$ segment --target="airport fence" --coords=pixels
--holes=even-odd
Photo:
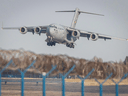
[[[35,60],[23,71],[19,70],[21,69],[16,69],[20,72],[21,76],[21,82],[20,80],[21,84],[21,96],[24,96],[24,84],[25,86],[24,82],[25,84],[24,76],[28,69],[32,67],[35,68],[34,66],[33,66],[36,61]],[[42,96],[46,96],[46,77],[50,75],[50,73],[52,73],[57,67],[56,65],[51,67],[53,68],[48,72],[46,74],[42,74],[42,90],[43,88],[42,92]],[[95,69],[93,69],[86,75],[88,76],[82,77],[78,76],[78,77],[81,81],[81,96],[84,96],[85,87],[84,83],[85,79],[87,79],[92,73]],[[61,74],[62,82],[62,96],[65,96],[65,79],[71,71],[74,71],[72,70],[76,67],[75,65],[65,74],[63,74],[59,73]],[[103,84],[111,77],[113,73],[110,73],[109,75],[102,83],[100,82],[95,78],[95,80],[98,84],[99,82],[99,95],[102,96],[103,96]],[[1,76],[3,75],[1,75],[5,70],[8,66],[12,64],[14,67],[15,65],[13,62],[13,60],[10,60],[4,68],[3,67],[1,71],[0,69],[0,96],[1,96],[1,82],[5,82],[6,85],[6,81],[2,81]],[[117,82],[112,79],[112,80],[115,84],[115,95],[118,96],[119,96],[119,91],[118,86],[121,81],[125,78],[127,77],[128,73],[127,74],[123,74],[125,75],[120,79],[121,80]],[[36,70],[38,71],[37,68]],[[15,80],[14,82],[16,82]]]

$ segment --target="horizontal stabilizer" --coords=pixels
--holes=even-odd
[[[83,13],[95,15],[103,16],[105,15],[100,14],[87,12],[81,11],[78,12]]]
[[[75,10],[68,10],[66,11],[55,11],[58,12],[75,12]]]
[[[94,13],[86,12],[78,10],[79,13],[83,13],[95,15],[103,16],[105,15]],[[67,10],[65,11],[55,11],[58,12],[75,12],[77,10]]]

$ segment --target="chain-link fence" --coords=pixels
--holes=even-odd
[[[24,87],[25,89],[25,82],[29,82],[28,83],[32,82],[36,82],[36,85],[33,85],[33,87],[38,85],[38,83],[42,83],[42,86],[39,87],[42,87],[42,91],[41,89],[40,91],[42,95],[42,96],[46,96],[47,91],[46,88],[46,84],[47,80],[46,77],[48,77],[53,71],[53,73],[59,71],[59,69],[57,65],[52,64],[52,68],[51,66],[50,71],[46,72],[42,72],[41,77],[41,78],[36,79],[32,78],[34,79],[29,79],[28,77],[27,81],[24,77],[25,77],[25,74],[29,69],[34,68],[32,69],[36,71],[38,74],[39,72],[37,71],[41,71],[37,69],[36,69],[34,65],[35,63],[36,65],[36,60],[33,60],[32,63],[28,64],[28,65],[24,70],[19,68],[15,69],[20,73],[21,78],[12,80],[11,78],[11,80],[6,78],[7,79],[2,79],[1,76],[2,78],[2,73],[10,66],[15,68],[16,66],[14,62],[12,61],[14,60],[11,60],[1,69],[0,74],[0,96],[1,96],[1,86],[2,82],[6,82],[4,83],[7,84],[7,82],[12,82],[17,83],[15,82],[20,82],[20,86],[18,86],[22,88],[19,88],[21,91],[20,90],[21,96],[24,96],[25,91]],[[102,96],[103,96],[103,85],[110,77],[111,79],[115,84],[115,92],[116,96],[118,96],[119,95],[118,86],[120,82],[125,78],[127,77],[128,73],[124,74],[124,75],[120,80],[120,81],[116,82],[115,80],[111,78],[113,74],[111,71],[111,73],[107,75],[108,76],[104,79],[105,80],[101,82],[99,81],[95,78],[94,78],[97,83],[98,81],[99,87],[99,95]],[[62,94],[60,95],[65,96],[65,92],[66,92],[65,88],[66,84],[65,83],[65,79],[69,74],[75,70],[76,66],[74,63],[70,69],[69,67],[69,71],[68,69],[67,72],[63,71],[65,70],[65,66],[62,67],[63,72],[61,74],[60,72],[61,78],[61,80],[59,81],[56,79],[53,80],[55,81],[50,80],[52,81],[49,80],[49,82],[59,82],[61,83],[61,89],[62,93],[61,91]],[[93,67],[89,73],[85,76],[78,75],[78,77],[81,81],[81,86],[80,93],[81,91],[81,96],[84,96],[86,89],[85,83],[85,79],[93,77],[90,75],[93,75],[93,72],[95,72],[95,70]],[[57,91],[55,90],[56,88],[56,84],[54,88],[54,85],[52,85],[52,86],[54,90],[52,91]],[[16,95],[14,92],[13,95]],[[51,96],[54,96],[52,93]],[[31,90],[31,89],[32,88],[28,89]],[[63,62],[62,63],[63,65]],[[15,84],[14,85],[15,87]]]

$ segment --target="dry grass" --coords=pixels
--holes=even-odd
[[[20,50],[0,50],[0,67],[1,69],[4,68],[11,58],[12,59],[15,65],[15,69],[14,66],[10,65],[7,69],[11,70],[15,70],[19,69],[23,70],[27,68],[32,62],[34,60],[36,60],[36,64],[35,62],[34,67],[40,72],[38,73],[47,72],[53,67],[51,66],[57,65],[57,66],[56,70],[51,73],[54,75],[55,75],[59,73],[64,73],[68,72],[68,71],[73,65],[77,65],[76,66],[72,72],[71,71],[70,75],[79,75],[83,77],[87,75],[93,68],[95,69],[94,71],[89,78],[105,79],[112,71],[113,74],[111,78],[115,78],[118,79],[122,77],[125,73],[128,73],[128,66],[124,65],[121,61],[120,63],[114,62],[103,62],[101,58],[97,58],[95,57],[91,60],[90,61],[85,59],[79,59],[67,56],[68,55],[55,55],[57,56],[50,55],[46,55],[36,54],[32,52],[28,51]],[[31,72],[33,72],[37,73],[37,71],[35,70],[31,70]]]
[[[99,84],[93,79],[87,79],[84,81],[84,85],[87,86],[99,86]],[[109,79],[102,85],[115,85],[115,83],[110,79]],[[66,82],[81,82],[81,80],[79,79],[65,79]],[[121,83],[118,84],[120,85],[128,85],[128,79],[124,79]],[[98,79],[98,80],[101,84],[104,80],[105,79]],[[114,81],[118,82],[119,81],[121,80],[119,79],[114,79]]]

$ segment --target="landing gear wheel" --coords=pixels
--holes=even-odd
[[[67,43],[66,42],[66,46],[69,47],[69,44]]]
[[[54,43],[50,42],[50,46],[54,45],[52,44]]]
[[[54,47],[56,44],[54,41],[53,43]]]
[[[54,47],[56,43],[54,42],[47,42],[48,47],[49,46],[53,46],[54,44]]]
[[[74,47],[73,43],[70,44],[66,43],[66,46],[71,48],[75,48]]]
[[[50,46],[50,43],[48,42],[47,41],[47,45]]]

